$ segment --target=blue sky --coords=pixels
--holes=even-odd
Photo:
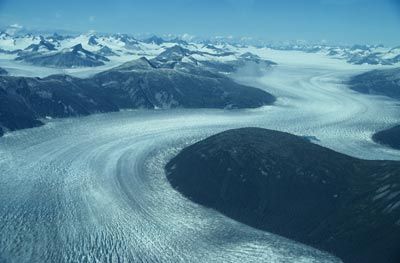
[[[0,25],[17,24],[34,29],[61,29],[75,31],[89,31],[142,34],[142,33],[167,34],[187,34],[199,36],[246,36],[266,39],[275,41],[296,40],[318,41],[325,40],[329,42],[350,44],[355,43],[366,43],[392,45],[400,45],[400,0],[245,0],[113,0],[109,1],[93,0],[42,0],[38,1],[28,0],[0,0]]]

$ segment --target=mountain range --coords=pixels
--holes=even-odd
[[[12,35],[2,32],[0,36],[0,53],[10,55],[9,59],[13,59],[35,65],[63,68],[86,67],[93,67],[105,65],[116,61],[125,62],[142,57],[153,58],[173,46],[178,46],[189,50],[194,53],[186,55],[200,61],[230,61],[235,56],[245,53],[247,47],[258,48],[264,48],[280,50],[294,50],[312,53],[319,53],[326,56],[346,61],[352,64],[395,65],[400,63],[400,47],[391,48],[380,46],[363,45],[341,46],[318,45],[299,43],[267,44],[255,46],[238,42],[215,40],[207,40],[188,42],[178,38],[172,38],[164,39],[158,36],[140,39],[124,34],[100,34],[90,33],[71,36],[55,34],[51,35],[36,35],[32,34],[18,35]]]

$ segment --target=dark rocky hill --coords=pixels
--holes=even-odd
[[[0,76],[3,76],[8,75],[8,72],[4,69],[0,67]]]
[[[377,70],[371,71],[354,77],[349,81],[350,88],[356,91],[363,93],[375,95],[381,95],[389,97],[393,99],[400,100],[400,68],[393,68],[395,69]],[[391,147],[396,149],[400,149],[400,126],[396,126],[387,130],[381,131],[373,135],[373,140],[377,142]]]
[[[274,103],[275,98],[270,94],[258,89],[241,85],[222,75],[199,68],[195,71],[188,71],[183,68],[159,68],[152,65],[147,59],[143,58],[101,73],[87,79],[81,79],[68,76],[56,75],[43,78],[0,76],[0,127],[4,130],[15,130],[23,128],[35,127],[40,124],[40,119],[46,117],[62,117],[86,115],[101,112],[109,112],[129,108],[159,108],[163,109],[176,108],[253,108]]]
[[[374,134],[372,138],[373,138],[373,140],[381,144],[386,145],[395,149],[396,149],[400,150],[400,125],[393,127],[386,130],[380,131]]]
[[[394,99],[400,100],[400,68],[393,68],[395,69],[377,70],[371,71],[355,76],[350,80],[349,84],[350,88],[358,92],[375,95],[382,95],[390,97]]]
[[[166,165],[167,177],[173,187],[194,202],[214,209],[232,218],[256,228],[281,235],[331,253],[350,263],[374,263],[378,262],[393,263],[400,263],[400,163],[391,161],[369,161],[357,159],[314,144],[303,138],[281,132],[255,128],[246,128],[227,131],[208,138],[184,149]]]

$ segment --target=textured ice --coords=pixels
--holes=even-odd
[[[341,83],[345,78],[361,69],[340,67],[335,63],[321,67],[310,64],[302,67],[288,63],[282,63],[264,76],[256,79],[237,76],[238,80],[270,91],[279,96],[276,106],[272,106],[250,110],[186,110],[152,111],[136,110],[80,118],[49,121],[45,126],[11,133],[0,139],[0,262],[238,262],[337,262],[338,260],[316,250],[277,236],[253,229],[223,216],[212,210],[201,207],[187,200],[171,188],[164,174],[164,164],[182,148],[208,136],[227,129],[249,126],[255,126],[285,131],[304,136],[315,136],[320,144],[353,156],[371,159],[400,159],[398,152],[376,144],[370,140],[371,133],[400,121],[394,102],[380,97],[367,96],[350,91]]]

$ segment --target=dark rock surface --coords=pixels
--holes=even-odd
[[[0,76],[3,76],[8,75],[8,72],[4,69],[0,67]]]
[[[396,69],[376,70],[368,72],[355,76],[350,80],[349,84],[350,88],[358,92],[375,95],[382,95],[387,96],[391,98],[400,100],[400,68],[394,68]]]
[[[194,202],[214,209],[234,219],[254,227],[284,236],[329,252],[349,263],[374,263],[378,262],[393,263],[400,262],[400,163],[392,161],[369,161],[357,159],[314,144],[303,138],[280,132],[256,128],[247,128],[227,131],[208,138],[184,149],[166,165],[167,177],[173,187]]]
[[[380,131],[376,133],[372,137],[374,141],[387,146],[400,150],[400,125],[399,125],[386,130]]]
[[[400,100],[400,68],[393,68],[395,69],[377,70],[371,71],[354,77],[349,81],[350,88],[356,91],[363,93],[375,95],[381,95],[389,97],[393,99]],[[382,131],[378,132],[373,135],[372,139],[376,142],[396,149],[400,149],[400,126],[398,126]]]

